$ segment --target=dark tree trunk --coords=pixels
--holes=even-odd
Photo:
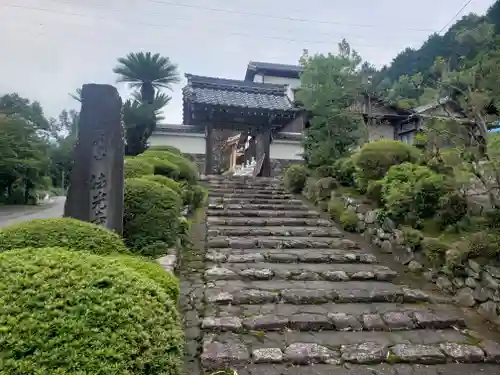
[[[142,84],[141,89],[141,95],[143,102],[150,104],[153,104],[154,100],[155,91],[153,85],[150,83],[146,82]]]

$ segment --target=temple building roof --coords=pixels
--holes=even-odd
[[[253,81],[255,75],[260,74],[278,77],[289,78],[300,78],[300,74],[304,71],[304,67],[297,65],[293,65],[273,63],[263,62],[250,61],[247,67],[245,78],[246,81]]]

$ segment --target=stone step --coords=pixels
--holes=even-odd
[[[250,184],[235,182],[229,182],[231,183],[223,182],[212,182],[208,185],[209,188],[236,189],[247,189],[251,190],[255,189],[272,190],[279,190],[284,191],[284,189],[279,183],[269,184]]]
[[[259,204],[235,204],[213,203],[209,203],[208,208],[210,210],[291,210],[310,209],[307,205],[302,202],[298,203],[290,203],[286,203],[276,204],[271,203]]]
[[[258,262],[279,263],[289,264],[292,263],[309,263],[313,264],[320,263],[351,263],[374,264],[378,262],[376,257],[369,253],[353,250],[348,251],[344,250],[322,249],[242,249],[238,250],[225,248],[227,249],[212,249],[205,255],[205,260],[221,264],[226,263],[246,263],[250,267],[254,263]]]
[[[278,195],[289,194],[287,192],[281,189],[257,189],[245,188],[241,189],[233,188],[220,188],[211,186],[209,189],[209,194],[212,195],[219,194],[217,195],[224,194],[250,194],[272,196]]]
[[[211,175],[204,175],[200,176],[200,180],[210,183],[211,182],[241,183],[258,184],[262,184],[279,183],[281,178],[273,177],[257,177],[255,178],[251,176],[233,176]]]
[[[468,337],[453,329],[437,330],[417,330],[390,332],[365,331],[345,332],[330,331],[312,332],[266,332],[264,335],[250,332],[243,335],[227,332],[205,335],[202,346],[201,362],[204,368],[213,370],[253,363],[285,364],[301,366],[319,364],[341,365],[354,364],[368,364],[372,365],[386,363],[392,365],[397,363],[431,365],[447,364],[447,362],[470,363],[481,363],[495,358],[496,351],[478,343],[467,343]],[[296,374],[316,374],[315,367],[301,367],[301,371]],[[350,373],[358,375],[363,373]],[[418,374],[412,372],[406,374]]]
[[[284,264],[259,262],[251,264],[239,263],[227,263],[221,266],[216,265],[205,270],[205,279],[210,281],[223,280],[289,280],[312,281],[318,280],[343,282],[361,280],[391,281],[399,274],[385,266],[366,264],[299,264],[295,263],[289,264]]]
[[[294,281],[290,280],[284,281],[277,280],[269,281],[259,281],[225,280],[223,281],[212,281],[205,290],[205,299],[207,303],[212,304],[232,305],[281,303],[298,305],[303,304],[348,303],[393,302],[427,302],[430,298],[425,292],[385,282],[375,281],[347,281],[343,282],[323,281]]]
[[[304,237],[332,237],[339,238],[343,236],[341,231],[334,227],[306,227],[278,226],[274,227],[272,226],[260,227],[228,226],[216,226],[218,227],[211,226],[207,233],[209,237],[216,236],[284,236],[291,237],[289,236]]]
[[[274,194],[266,194],[244,193],[226,193],[214,191],[211,191],[209,194],[210,197],[222,197],[226,200],[228,198],[235,198],[242,199],[240,198],[257,199],[264,199],[283,200],[296,199],[294,195],[286,193]]]
[[[283,331],[287,330],[300,331],[323,331],[327,330],[340,331],[397,331],[421,329],[452,329],[465,327],[465,320],[456,313],[447,313],[435,312],[430,309],[421,307],[420,310],[403,312],[392,304],[393,310],[382,313],[361,313],[359,308],[351,314],[338,312],[334,309],[330,312],[320,314],[320,313],[301,312],[299,307],[296,312],[289,314],[259,314],[248,316],[226,315],[206,316],[201,323],[201,328],[206,331],[225,332],[238,332],[243,333],[248,330],[265,332],[270,331]]]
[[[309,210],[305,209],[301,210],[279,211],[271,210],[212,210],[208,209],[207,212],[207,216],[215,216],[238,217],[243,217],[247,218],[256,217],[284,217],[307,218],[317,218],[320,216],[319,213],[313,210]]]
[[[456,375],[461,373],[473,375],[479,374],[484,375],[497,375],[499,370],[499,365],[491,363],[450,363],[435,365],[405,364],[375,364],[359,365],[351,363],[343,364],[317,364],[308,367],[300,366],[291,366],[287,364],[277,363],[245,363],[243,364],[234,366],[238,375]],[[278,353],[271,349],[268,354]],[[258,354],[267,352],[257,352],[257,356]],[[230,372],[220,374],[231,374]]]
[[[286,206],[289,205],[299,205],[301,206],[305,203],[299,199],[288,199],[288,200],[269,198],[256,198],[252,197],[248,198],[240,198],[236,197],[234,198],[216,197],[212,197],[210,195],[208,200],[209,204],[269,204]]]
[[[269,218],[247,218],[233,217],[214,216],[210,217],[207,217],[207,224],[211,226],[214,225],[247,226],[255,226],[259,227],[270,226],[305,226],[328,227],[332,227],[333,225],[329,220],[316,218],[290,218],[286,217],[276,218],[271,217]]]
[[[253,249],[258,248],[303,249],[313,248],[320,249],[330,248],[335,249],[343,249],[347,250],[360,248],[358,244],[348,239],[325,237],[283,237],[279,236],[257,237],[235,237],[215,236],[207,238],[207,248]]]

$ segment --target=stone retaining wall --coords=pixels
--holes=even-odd
[[[271,171],[272,177],[275,177],[282,176],[286,168],[293,164],[302,164],[303,162],[302,160],[286,159],[271,159]]]
[[[338,198],[342,199],[346,208],[351,208],[357,213],[358,219],[357,229],[359,233],[363,233],[366,240],[370,243],[378,246],[382,252],[390,254],[400,263],[406,265],[414,272],[422,272],[426,279],[436,284],[440,290],[454,296],[454,302],[464,307],[477,308],[480,315],[492,322],[500,325],[500,268],[491,265],[483,266],[472,259],[467,260],[466,277],[455,277],[445,274],[434,269],[425,269],[421,263],[422,254],[413,251],[405,245],[404,234],[389,218],[380,218],[377,210],[368,208],[351,197],[339,194]]]

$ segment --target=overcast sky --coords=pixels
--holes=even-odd
[[[184,73],[239,79],[243,79],[249,60],[292,64],[296,64],[304,47],[313,52],[337,52],[336,43],[344,36],[364,59],[378,66],[389,63],[396,54],[407,46],[419,47],[429,34],[443,28],[464,4],[466,0],[307,0],[20,0],[0,0],[0,93],[13,92],[41,102],[48,116],[55,116],[64,108],[79,108],[67,94],[86,82],[115,84],[116,78],[112,72],[118,58],[130,52],[149,51],[169,56],[178,65],[184,82],[174,88],[173,99],[165,111],[166,123],[178,123],[182,121],[181,87],[185,84]],[[470,12],[483,13],[495,0],[473,0],[460,16]],[[129,93],[125,86],[117,85],[124,99]]]

